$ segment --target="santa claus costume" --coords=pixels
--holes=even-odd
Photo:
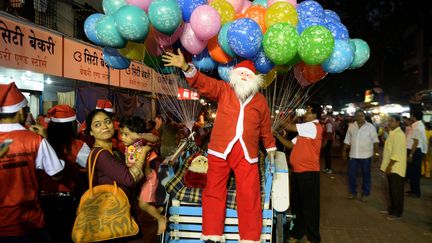
[[[208,166],[207,183],[202,195],[203,219],[203,226],[202,239],[207,241],[224,242],[224,226],[226,206],[227,182],[231,170],[234,171],[236,181],[237,207],[239,226],[240,242],[259,242],[262,228],[262,213],[258,164],[258,141],[262,138],[264,146],[268,152],[276,150],[274,137],[271,132],[271,124],[269,108],[264,96],[258,92],[262,77],[255,74],[256,70],[251,61],[242,61],[231,71],[230,83],[209,77],[201,73],[191,64],[184,74],[190,86],[199,90],[202,95],[218,103],[217,115],[211,135],[208,152]]]
[[[40,237],[37,242],[49,242],[43,229],[45,223],[44,214],[40,205],[39,196],[39,185],[36,174],[36,169],[44,170],[48,175],[52,176],[57,174],[64,169],[64,162],[58,159],[53,149],[45,139],[33,132],[26,130],[22,125],[25,120],[25,108],[28,102],[13,82],[7,85],[0,84],[0,142],[9,139],[14,140],[9,146],[8,151],[0,160],[0,242],[27,242],[37,235]]]

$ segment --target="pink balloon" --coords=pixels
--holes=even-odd
[[[238,13],[242,10],[243,2],[245,1],[249,1],[247,0],[227,0],[234,8],[235,12]]]
[[[126,0],[126,2],[127,4],[136,6],[142,9],[146,12],[148,12],[149,5],[151,4],[152,0]]]
[[[174,33],[173,35],[169,36],[164,34],[160,32],[155,29],[153,29],[154,31],[154,37],[156,41],[157,44],[161,47],[169,46],[179,39],[182,34],[184,30],[184,26],[182,23]]]
[[[208,40],[217,35],[220,29],[221,25],[221,18],[219,13],[212,7],[208,5],[201,5],[195,9],[192,13],[190,20],[190,24],[195,34],[199,39],[204,40]]]
[[[245,13],[248,8],[252,6],[252,2],[251,2],[247,0],[245,0],[242,7],[241,12],[243,14]]]
[[[204,50],[207,45],[207,41],[205,41],[198,39],[193,30],[190,23],[185,23],[183,34],[181,35],[180,40],[184,48],[190,53],[195,55],[200,53]]]
[[[268,0],[267,3],[267,7],[269,7],[273,4],[277,2],[287,2],[291,4],[295,7],[297,6],[297,0]]]

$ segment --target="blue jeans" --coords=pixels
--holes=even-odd
[[[352,195],[357,195],[357,173],[358,167],[360,167],[362,172],[362,195],[365,196],[369,196],[370,192],[371,184],[371,164],[372,158],[362,159],[360,159],[350,158],[349,163],[348,173],[349,181],[349,190]]]

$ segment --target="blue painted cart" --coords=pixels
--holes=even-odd
[[[170,172],[169,180],[165,180],[164,184],[170,193],[170,198],[166,209],[169,219],[169,225],[167,231],[163,237],[163,242],[172,242],[191,243],[200,242],[202,227],[201,189],[197,188],[193,189],[184,188],[175,183],[181,182],[180,177],[186,163],[187,158],[197,151],[191,138],[179,145],[179,148],[168,163]],[[262,193],[263,219],[263,225],[261,237],[261,242],[272,242],[273,239],[278,243],[283,243],[283,225],[285,213],[289,207],[289,193],[288,170],[285,154],[281,152],[277,152],[275,157],[274,166],[271,166],[269,158],[261,159],[260,172]],[[235,208],[235,189],[231,190],[234,195],[230,195],[230,189],[228,189],[228,194],[226,215],[224,235],[226,242],[235,242],[239,241],[237,212]],[[173,168],[176,164],[178,167],[176,174]],[[175,193],[172,193],[174,187]],[[173,180],[178,180],[173,183]]]

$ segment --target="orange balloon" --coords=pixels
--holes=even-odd
[[[208,43],[207,48],[210,56],[211,56],[212,59],[219,63],[225,64],[231,61],[232,59],[229,55],[225,53],[221,47],[219,45],[217,36],[208,41]]]
[[[305,80],[310,82],[311,83],[315,83],[323,79],[327,74],[322,68],[320,64],[316,65],[306,65],[305,63],[301,62],[295,66],[295,69],[297,69]]]
[[[245,14],[240,12],[238,13],[237,13],[235,18],[238,19],[245,18]]]
[[[264,34],[266,31],[265,16],[266,12],[266,8],[260,5],[256,5],[251,7],[250,7],[246,10],[245,15],[246,18],[249,18],[257,22],[261,29]]]

